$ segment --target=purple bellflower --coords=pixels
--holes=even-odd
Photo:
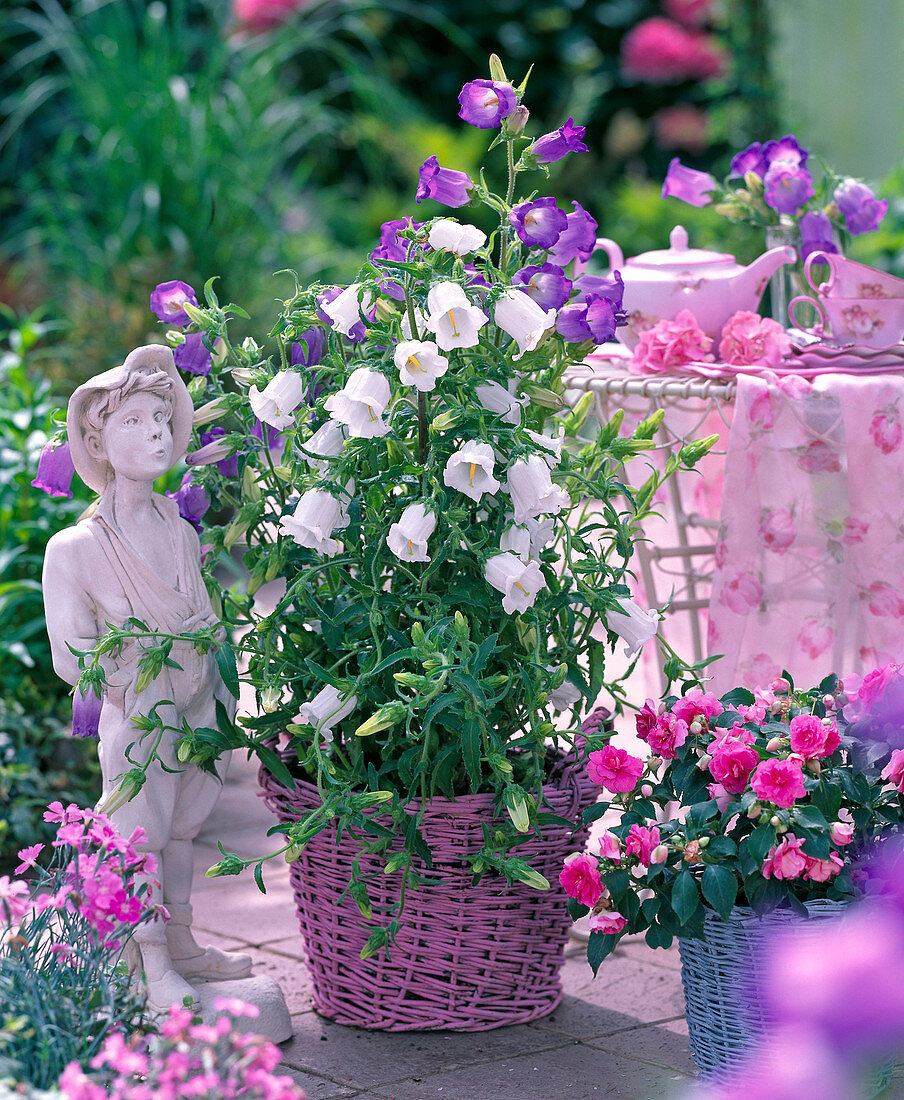
[[[563,268],[576,257],[585,262],[589,259],[595,249],[597,226],[597,222],[577,201],[573,202],[574,211],[567,215],[567,227],[549,253],[549,261]]]
[[[801,239],[801,259],[805,260],[812,252],[819,251],[830,253],[837,253],[838,249],[834,241],[832,223],[825,213],[813,211],[808,211],[799,219],[799,227]]]
[[[187,333],[183,343],[174,348],[174,358],[175,364],[179,369],[195,375],[205,376],[211,374],[212,356],[210,351],[204,344],[204,333]]]
[[[812,177],[806,169],[790,161],[776,160],[770,166],[764,178],[764,190],[763,197],[766,204],[780,213],[792,215],[797,213],[815,193],[812,184]]]
[[[833,196],[840,212],[845,217],[845,227],[853,236],[875,230],[887,212],[888,204],[886,200],[878,200],[868,186],[861,182],[853,179],[846,179],[835,191]]]
[[[74,466],[72,461],[68,442],[55,443],[49,440],[41,451],[35,478],[31,483],[32,487],[40,489],[54,497],[72,498],[71,484],[74,473]]]
[[[478,79],[464,84],[458,98],[460,105],[459,117],[471,125],[479,129],[492,129],[498,127],[514,110],[517,104],[517,96],[512,86],[508,83],[484,79]]]
[[[754,142],[745,149],[735,155],[731,160],[729,173],[730,177],[744,177],[750,170],[762,179],[768,167],[763,151],[763,145],[759,142]]]
[[[96,739],[99,737],[99,721],[103,703],[103,697],[96,694],[93,688],[89,688],[85,695],[76,689],[73,695],[73,716],[72,735],[84,738],[92,737]]]
[[[592,339],[597,345],[614,339],[617,325],[624,322],[624,316],[613,301],[604,296],[591,294],[584,300],[570,303],[560,310],[556,322],[556,330],[568,343],[578,343]]]
[[[763,154],[767,167],[779,161],[795,165],[803,169],[806,165],[809,154],[807,150],[801,147],[794,135],[789,134],[780,139],[767,141],[763,146]]]
[[[692,169],[681,164],[680,158],[674,158],[669,165],[661,193],[662,198],[673,196],[693,206],[701,207],[709,204],[712,200],[711,192],[718,186],[716,180],[708,173]]]
[[[219,459],[216,463],[218,471],[223,477],[234,478],[238,477],[238,452]],[[217,425],[202,433],[201,438],[202,447],[214,443],[226,435],[226,429],[221,426]]]
[[[184,476],[179,489],[174,492],[167,491],[166,496],[177,503],[180,516],[188,522],[201,534],[201,520],[210,507],[211,501],[205,488],[193,481],[193,471],[188,471]]]
[[[430,198],[448,207],[461,207],[469,202],[468,189],[475,186],[465,172],[444,168],[439,165],[437,158],[434,154],[426,160],[419,170],[419,182],[416,193],[416,202],[420,203],[424,198]]]
[[[292,342],[290,360],[292,366],[304,366],[309,368],[317,366],[322,361],[326,340],[324,330],[318,326],[314,326],[301,333],[296,341]]]
[[[513,208],[509,215],[509,221],[516,231],[521,241],[531,248],[546,249],[553,248],[568,226],[566,213],[557,207],[555,198],[544,197],[535,200],[522,202]]]
[[[528,155],[532,155],[539,164],[553,163],[562,159],[571,152],[585,152],[589,149],[583,142],[585,127],[574,125],[573,119],[569,118],[566,124],[561,127],[538,138],[526,151]]]
[[[530,296],[538,306],[545,310],[561,308],[567,301],[573,286],[572,282],[566,277],[562,268],[553,264],[545,263],[541,265],[533,265],[524,267],[515,272],[512,278],[513,285],[522,287]]]
[[[190,320],[183,307],[186,302],[194,306],[198,305],[194,289],[188,284],[178,280],[173,280],[156,285],[150,296],[150,309],[160,320],[175,326],[181,326],[189,324]]]

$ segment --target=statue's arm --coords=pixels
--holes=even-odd
[[[99,638],[93,600],[87,586],[85,564],[85,540],[77,528],[69,528],[52,537],[46,548],[42,580],[46,622],[54,670],[65,681],[74,685],[80,674],[77,658],[69,650],[67,643],[80,650],[93,649]]]

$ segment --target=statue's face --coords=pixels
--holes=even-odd
[[[173,441],[165,403],[159,396],[149,393],[138,393],[129,397],[117,411],[107,417],[101,435],[101,443],[104,455],[116,474],[136,480],[154,480],[172,467]]]

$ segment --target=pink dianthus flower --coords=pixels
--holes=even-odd
[[[713,340],[700,329],[694,316],[687,308],[678,313],[674,320],[663,319],[641,333],[628,366],[631,372],[637,374],[654,375],[679,371],[684,364],[712,360],[710,352]]]
[[[735,365],[762,365],[774,368],[791,350],[791,340],[780,323],[750,311],[741,310],[731,316],[722,330],[719,352],[721,361]]]

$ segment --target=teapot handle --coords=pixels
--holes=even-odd
[[[805,277],[810,287],[818,293],[830,290],[834,280],[834,269],[829,261],[827,252],[818,250],[809,254],[804,265],[804,271]],[[813,280],[811,274],[813,265],[817,263],[829,266],[829,276],[827,281],[818,285]]]
[[[607,238],[598,238],[595,243],[594,252],[601,250],[607,254],[611,270],[617,270],[622,268],[624,264],[624,257],[620,246],[612,240]],[[576,278],[583,274],[588,262],[576,257],[573,263],[573,273]]]

